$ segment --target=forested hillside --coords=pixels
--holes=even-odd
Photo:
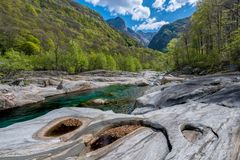
[[[166,51],[168,43],[174,38],[180,37],[179,36],[186,28],[189,24],[190,20],[189,16],[188,18],[181,19],[169,24],[163,26],[159,31],[152,39],[150,42],[148,47],[157,50],[162,51]]]
[[[149,69],[162,70],[166,66],[164,63],[165,57],[159,53],[149,49],[138,48],[138,44],[135,40],[121,34],[108,26],[99,14],[92,10],[69,0],[3,0],[0,3],[0,67],[2,72],[21,70],[65,70],[73,73],[88,70],[99,69],[120,70],[137,71],[143,69]]]
[[[176,68],[181,69],[187,67],[198,72],[205,70],[212,72],[223,70],[234,70],[239,69],[240,63],[240,0],[204,0],[199,2],[197,8],[197,12],[193,16],[191,20],[191,26],[183,33],[179,39],[172,40],[168,46],[170,53],[172,53],[174,58]]]

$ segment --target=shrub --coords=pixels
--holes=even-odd
[[[54,70],[56,65],[55,64],[55,54],[52,52],[48,52],[38,55],[31,56],[31,61],[33,66],[35,70]]]
[[[34,43],[30,41],[25,42],[22,46],[22,50],[28,55],[32,55],[36,54],[40,52],[40,46],[39,45]]]
[[[33,65],[32,67],[30,57],[27,56],[22,53],[15,51],[12,49],[8,51],[2,56],[0,56],[0,71],[3,72],[17,71],[22,70],[31,70],[33,69]]]

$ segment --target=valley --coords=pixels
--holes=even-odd
[[[105,0],[1,0],[0,6],[0,160],[180,160],[240,160],[240,26],[240,0],[234,0],[120,0],[116,1]]]

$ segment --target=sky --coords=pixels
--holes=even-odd
[[[79,3],[88,7],[96,11],[102,15],[105,20],[112,18],[114,18],[118,16],[124,19],[128,27],[134,30],[140,30],[153,32],[157,31],[164,25],[170,23],[179,19],[191,16],[195,12],[196,8],[196,4],[198,0],[74,0]]]

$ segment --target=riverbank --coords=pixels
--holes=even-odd
[[[36,103],[14,108],[11,108],[0,111],[0,128],[4,128],[13,124],[30,120],[37,118],[46,114],[54,110],[62,108],[70,108],[70,107],[98,109],[104,111],[112,111],[115,113],[131,114],[131,113],[135,108],[135,102],[138,97],[142,96],[149,87],[148,85],[144,87],[131,85],[113,85],[109,86],[91,90],[72,93],[51,97],[47,98],[42,102]]]
[[[153,85],[158,85],[163,77],[163,74],[161,73],[149,71],[137,73],[123,72],[119,72],[97,71],[87,72],[76,75],[69,75],[64,72],[47,71],[45,72],[20,72],[16,74],[10,75],[2,80],[2,84],[0,84],[0,110],[12,108],[43,101],[48,97],[82,91],[90,90],[111,85],[136,85],[140,86]]]

